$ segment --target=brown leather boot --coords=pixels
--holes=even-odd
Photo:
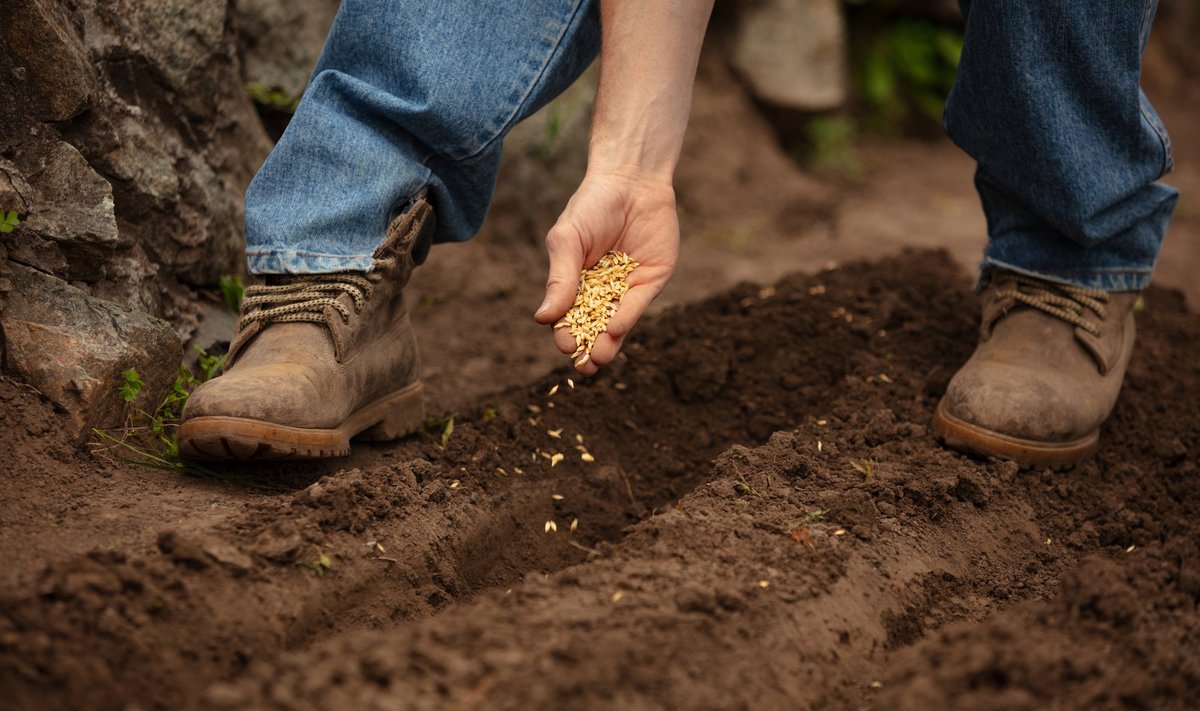
[[[1133,308],[1138,292],[1111,292],[1069,286],[998,270],[982,296],[981,338],[973,355],[951,380],[934,416],[934,428],[948,446],[1012,460],[1027,466],[1066,466],[1089,455],[1097,448],[1100,426],[1113,410],[1132,351],[1135,335]]]
[[[394,220],[369,272],[269,277],[266,284],[247,288],[237,332],[227,355],[224,374],[196,388],[187,401],[178,435],[181,454],[186,458],[205,460],[305,459],[348,455],[351,439],[390,440],[417,430],[425,418],[417,348],[402,292],[414,268],[427,252],[435,221],[431,206],[422,197],[405,213]]]

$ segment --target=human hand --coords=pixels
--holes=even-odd
[[[591,375],[615,358],[626,336],[673,274],[678,259],[679,230],[674,193],[669,180],[626,171],[588,174],[546,237],[550,261],[545,300],[534,316],[537,322],[550,325],[562,318],[573,305],[582,269],[592,266],[609,250],[624,252],[640,265],[628,277],[629,288],[604,332],[597,338],[589,359],[576,369],[583,375]],[[555,345],[566,355],[575,353],[576,344],[568,329],[554,330]]]

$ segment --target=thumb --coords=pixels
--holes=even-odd
[[[578,288],[579,276],[583,266],[583,245],[577,230],[560,224],[552,228],[547,235],[546,242],[550,260],[549,274],[544,301],[533,317],[540,324],[550,324],[563,317],[573,304]]]

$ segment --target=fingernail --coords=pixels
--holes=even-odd
[[[549,310],[550,306],[550,300],[546,299],[540,306],[536,311],[536,315],[539,315]]]

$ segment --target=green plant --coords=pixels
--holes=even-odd
[[[856,83],[867,112],[869,126],[876,131],[893,133],[898,125],[915,117],[936,121],[940,120],[945,100],[953,84],[963,45],[961,29],[943,26],[921,19],[894,15],[891,7],[884,3],[857,2],[850,12],[851,58]]]
[[[817,171],[839,175],[847,179],[856,180],[862,177],[863,169],[854,142],[858,127],[852,118],[841,116],[819,116],[811,119],[807,125],[808,149],[807,162]]]
[[[828,510],[815,510],[806,514],[798,521],[797,526],[807,526],[820,521],[823,520],[828,513]]]
[[[242,300],[244,296],[244,285],[240,275],[227,275],[220,277],[218,285],[223,298],[227,307],[234,313],[239,313]]]
[[[21,221],[18,215],[15,211],[10,211],[6,212],[0,209],[0,233],[6,234],[12,232],[15,227],[19,225]]]
[[[190,472],[212,474],[209,470],[180,462],[176,432],[183,407],[191,393],[200,384],[214,377],[223,365],[224,355],[209,355],[202,347],[195,346],[198,355],[197,362],[198,374],[182,364],[168,392],[152,413],[137,407],[131,407],[124,427],[112,432],[96,428],[92,431],[111,447],[118,447],[138,455],[141,460],[127,460],[156,467]],[[130,368],[122,372],[123,382],[117,390],[118,397],[129,404],[138,397],[145,385],[136,369]]]
[[[122,385],[118,388],[118,395],[127,403],[133,401],[140,393],[144,385],[139,373],[136,369],[131,368],[122,372],[123,381]]]
[[[447,447],[449,439],[454,430],[454,426],[455,414],[445,418],[430,415],[426,420],[421,432],[422,436],[426,439],[439,442],[443,450]]]
[[[287,113],[294,113],[301,97],[292,95],[278,87],[271,87],[261,83],[252,82],[245,85],[245,89],[248,95],[256,104]]]
[[[851,466],[868,480],[874,478],[876,463],[874,460],[864,460],[860,461],[850,460]]]

